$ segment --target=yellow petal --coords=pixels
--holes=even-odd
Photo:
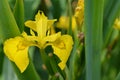
[[[38,31],[36,29],[36,25],[35,21],[33,21],[29,20],[25,22],[25,26],[30,28],[31,29],[35,31]]]
[[[52,19],[54,20],[48,20],[47,25],[48,29],[51,29],[49,28],[54,27],[52,26],[55,21],[57,21],[57,19]]]
[[[38,11],[38,12],[35,16],[35,21],[39,21],[41,17],[42,18],[47,18],[43,12],[42,11]]]
[[[51,45],[52,41],[53,42],[61,36],[61,32],[58,32],[58,33],[48,36],[47,36],[41,40],[40,39],[41,44],[39,44],[40,46],[40,48],[44,48],[49,45]]]
[[[73,41],[71,36],[67,35],[64,35],[62,36],[55,41],[52,45],[53,51],[54,49],[54,54],[58,56],[58,58],[62,61],[57,65],[63,70],[64,69],[67,61],[70,55],[70,53],[72,49]]]
[[[29,63],[28,52],[28,47],[24,48],[26,49],[20,50],[19,50],[16,54],[14,58],[14,61],[18,68],[20,69],[21,73],[25,71]]]
[[[46,42],[48,41],[49,42],[53,42],[61,36],[61,32],[58,32],[58,33],[50,35],[51,36],[47,36],[42,40]]]
[[[22,35],[26,41],[27,44],[28,42],[29,46],[32,46],[32,44],[35,44],[35,41],[38,41],[38,37],[36,36],[35,36],[34,32],[30,31],[30,34],[31,32],[32,36],[26,34],[28,33],[24,32],[23,31]]]
[[[24,42],[24,38],[20,37],[14,37],[16,38],[11,38],[5,41],[4,46],[4,50],[5,54],[11,61],[15,62],[15,63],[20,70],[21,72],[25,72],[24,71],[27,67],[29,63],[28,54],[28,46],[23,44],[22,42]]]
[[[43,12],[38,12],[36,16],[35,17],[37,27],[37,31],[38,35],[41,39],[46,36],[47,28],[47,24],[48,20],[46,16],[45,16]]]

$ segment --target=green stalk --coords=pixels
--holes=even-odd
[[[1,42],[0,40],[0,76],[2,75],[3,65],[4,57],[3,48],[2,50],[3,46]]]
[[[71,0],[68,0],[68,8],[69,20],[69,25],[68,34],[71,35],[72,35],[72,11]]]
[[[52,54],[52,53],[48,53],[48,54],[45,51],[44,49],[40,49],[40,52],[41,52],[41,57],[42,57],[43,62],[45,65],[46,66],[47,70],[49,72],[50,75],[49,76],[51,76],[51,79],[50,80],[59,80],[59,76],[56,76],[56,74],[59,74],[60,72],[61,76],[63,78],[65,79],[65,76],[66,76],[65,74],[64,71],[62,71],[58,66],[57,62],[56,62],[57,60],[55,59],[55,55]],[[49,54],[51,54],[49,55]],[[51,56],[50,56],[51,55]]]
[[[74,43],[73,50],[72,50],[69,63],[71,64],[69,64],[70,70],[70,76],[69,74],[70,80],[74,80],[74,76],[75,78],[74,73],[74,69],[76,65],[74,65],[75,63],[76,52],[78,47],[79,42],[78,39],[77,35],[78,33],[77,29],[75,29],[73,34],[74,36]]]
[[[85,55],[86,59],[86,80],[101,80],[100,77],[101,72],[99,71],[101,71],[100,68],[101,68],[100,57],[102,55],[100,55],[102,47],[102,33],[103,17],[103,11],[104,1],[102,0],[85,0],[85,51],[86,55],[85,53],[86,57]]]
[[[49,72],[50,75],[54,75],[54,72],[50,63],[50,59],[48,55],[46,53],[44,49],[40,49],[41,56],[44,64],[45,64],[46,67],[48,72]]]
[[[16,0],[15,6],[14,9],[14,16],[16,20],[18,26],[21,32],[24,30],[24,7],[23,0]]]

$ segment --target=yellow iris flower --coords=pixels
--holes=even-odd
[[[28,51],[29,47],[32,46],[36,46],[40,48],[40,49],[44,49],[46,46],[51,45],[54,51],[54,54],[58,56],[58,57],[61,61],[58,65],[62,70],[64,69],[67,61],[69,57],[70,53],[72,49],[73,41],[71,36],[67,35],[61,35],[61,32],[56,33],[52,34],[51,33],[51,29],[53,24],[56,20],[57,19],[52,20],[48,20],[48,19],[44,14],[44,13],[39,11],[35,17],[35,21],[33,21],[29,20],[25,22],[26,27],[29,27],[30,29],[30,31],[31,35],[26,35],[28,34],[24,32],[20,35],[22,36],[18,36],[14,38],[11,38],[5,41],[4,46],[4,51],[7,57],[16,64],[19,69],[20,69],[21,73],[24,72],[29,64]],[[37,34],[33,33],[36,32]]]

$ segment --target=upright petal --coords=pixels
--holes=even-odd
[[[37,31],[38,35],[41,39],[46,36],[47,28],[47,24],[48,20],[46,16],[45,16],[43,12],[38,12],[35,18],[37,27]]]
[[[72,49],[73,41],[71,36],[67,35],[64,35],[62,36],[55,41],[52,45],[53,51],[54,49],[54,54],[58,56],[58,58],[62,61],[57,65],[63,70],[64,69],[67,61],[70,55],[70,53]]]
[[[4,50],[5,54],[11,61],[15,62],[15,63],[20,70],[21,72],[25,72],[24,71],[27,67],[29,63],[28,54],[28,46],[23,44],[22,42],[24,41],[24,38],[20,37],[14,37],[16,38],[11,38],[5,41],[4,46]]]

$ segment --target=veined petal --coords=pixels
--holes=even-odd
[[[24,40],[24,38],[20,37],[14,37],[16,38],[11,38],[5,41],[4,46],[4,50],[5,54],[11,61],[15,62],[15,63],[22,73],[23,71],[24,73],[24,71],[27,67],[29,63],[28,54],[28,47],[30,46],[25,45],[22,43]]]
[[[64,35],[62,36],[55,41],[52,45],[53,51],[54,49],[54,54],[58,56],[58,58],[62,61],[57,65],[63,70],[64,69],[67,61],[70,55],[70,53],[72,49],[73,41],[71,36],[67,35]]]
[[[17,37],[15,38],[11,38],[5,41],[4,46],[4,51],[7,57],[12,61],[14,61],[14,57],[16,53],[17,49],[17,46],[19,42],[20,39],[21,41],[21,37]]]
[[[38,31],[36,29],[36,25],[35,21],[33,21],[29,20],[25,22],[25,26],[30,28],[31,29],[35,31]]]

